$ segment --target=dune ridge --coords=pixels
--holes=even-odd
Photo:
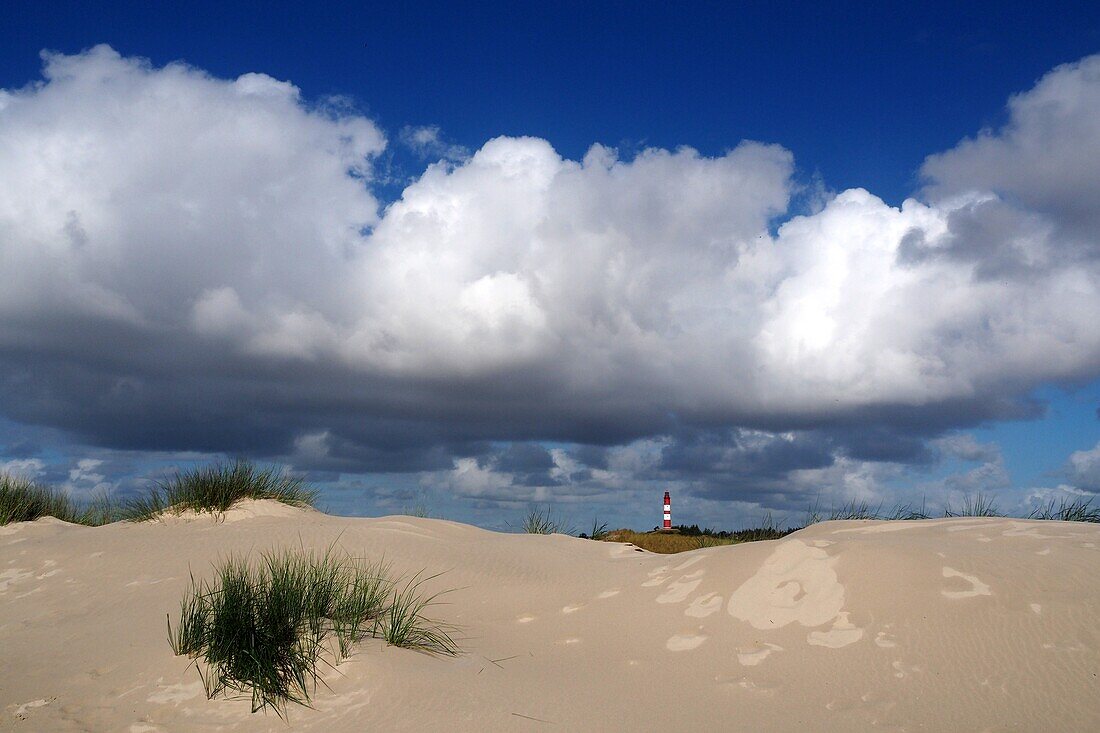
[[[779,540],[709,548],[678,555],[655,555],[624,545],[568,537],[502,534],[443,520],[404,517],[348,518],[249,500],[222,516],[167,517],[158,522],[85,527],[48,519],[0,527],[0,730],[95,730],[143,733],[183,730],[288,730],[273,715],[251,714],[248,700],[206,700],[196,669],[171,653],[166,634],[166,614],[175,614],[191,573],[206,578],[220,557],[293,545],[323,550],[334,542],[351,554],[391,562],[396,573],[437,572],[426,591],[451,589],[433,617],[459,627],[460,656],[446,659],[366,641],[335,670],[326,671],[311,708],[288,708],[292,730],[646,730],[687,725],[750,730],[1081,730],[1100,730],[1099,671],[1100,525],[998,518],[907,521],[834,521],[813,525]]]

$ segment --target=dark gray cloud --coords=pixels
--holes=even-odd
[[[28,458],[38,455],[41,451],[41,445],[32,440],[17,438],[11,442],[0,445],[0,458]]]
[[[969,206],[952,211],[946,218],[946,233],[931,240],[924,230],[912,229],[900,242],[897,258],[902,265],[917,266],[940,258],[971,266],[975,281],[1003,280],[1027,281],[1043,274],[1052,268],[1063,267],[1067,256],[1076,259],[1090,259],[1100,256],[1100,249],[1093,251],[1089,248],[1052,249],[1050,240],[1048,220],[1007,205],[999,199],[980,200]]]
[[[660,471],[693,476],[718,475],[733,477],[783,478],[792,470],[827,467],[833,463],[834,458],[825,441],[804,435],[793,435],[788,438],[750,432],[734,431],[694,431],[686,435],[677,436],[676,440],[663,449]]]
[[[645,150],[628,160],[598,144],[580,162],[563,159],[544,139],[494,138],[475,153],[427,169],[384,211],[372,191],[385,135],[353,110],[304,104],[294,86],[257,73],[222,81],[179,63],[162,69],[100,47],[76,56],[47,55],[43,83],[0,94],[0,141],[0,184],[0,417],[61,430],[90,446],[122,451],[193,452],[282,460],[322,478],[354,473],[439,473],[453,492],[482,501],[626,491],[626,481],[676,481],[699,496],[789,503],[804,498],[814,481],[856,487],[864,464],[922,467],[939,461],[939,437],[982,422],[1038,416],[1044,405],[1027,396],[1039,385],[1100,376],[1100,265],[1099,174],[1100,56],[1058,69],[1011,102],[1009,124],[927,160],[922,196],[894,209],[860,188],[827,196],[805,216],[791,216],[794,158],[780,146],[746,142],[715,158],[690,150]],[[442,146],[438,130],[406,130],[407,141]],[[5,445],[11,458],[26,458],[34,444]]]

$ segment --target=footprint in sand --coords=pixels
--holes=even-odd
[[[689,559],[673,568],[672,569],[676,571],[680,571],[684,570],[693,565],[703,560],[704,558],[700,556],[689,558]]]
[[[747,580],[730,596],[727,609],[731,616],[748,623],[757,629],[775,629],[794,623],[809,627],[819,627],[838,619],[845,602],[845,588],[839,581],[835,570],[836,558],[828,555],[823,549],[813,547],[798,540],[788,540],[781,543],[763,563],[754,575]]]
[[[757,678],[753,680],[738,675],[720,674],[715,676],[715,682],[724,685],[735,686],[748,692],[760,695],[772,696],[783,687],[782,683],[776,680],[766,680]]]
[[[1009,529],[1001,533],[1003,537],[1024,537],[1044,539],[1068,539],[1074,537],[1074,535],[1062,534],[1046,534],[1035,525],[1022,522],[1009,522]]]
[[[694,573],[682,576],[670,584],[664,593],[657,597],[656,601],[661,604],[682,602],[697,588],[702,581],[701,575],[705,572],[701,570]]]
[[[944,578],[959,578],[971,584],[971,589],[960,591],[940,590],[943,596],[950,599],[962,599],[980,596],[990,596],[992,593],[989,586],[982,582],[974,576],[966,574],[949,567],[943,567],[942,574]]]
[[[699,634],[678,634],[669,638],[666,643],[666,648],[670,651],[678,652],[696,649],[706,641],[707,636]]]
[[[922,668],[918,666],[912,666],[906,667],[900,660],[892,662],[892,666],[895,671],[894,676],[899,679],[900,679],[912,674],[921,672]]]
[[[160,583],[173,581],[177,578],[172,577],[162,578],[152,578],[148,576],[142,576],[144,577],[126,583],[126,587],[134,587],[155,585]]]
[[[199,697],[204,695],[203,687],[201,682],[188,683],[182,683],[164,686],[164,685],[159,686],[158,690],[148,697],[147,701],[153,703],[178,703]],[[158,678],[158,684],[162,681]]]
[[[57,698],[50,698],[48,699],[39,699],[27,702],[20,705],[16,708],[13,714],[16,719],[21,720],[25,720],[29,717],[28,712],[32,709],[38,708],[47,705]]]
[[[647,575],[650,579],[642,583],[642,587],[654,587],[663,584],[670,576],[671,566],[664,565],[647,572]]]
[[[840,612],[834,621],[831,629],[827,631],[813,631],[808,634],[807,640],[810,645],[821,646],[835,649],[850,645],[858,641],[862,638],[864,631],[849,622],[849,612]]]
[[[698,618],[705,618],[719,611],[723,602],[723,597],[713,592],[696,597],[692,601],[684,612],[686,616]]]
[[[758,665],[765,660],[768,656],[777,651],[783,651],[783,647],[770,643],[763,643],[763,648],[756,648],[750,651],[744,652],[739,652],[737,655],[739,663],[743,666],[754,666]]]
[[[874,642],[879,648],[892,648],[897,646],[896,642],[885,632],[880,631],[876,635]]]
[[[4,592],[12,585],[33,576],[33,572],[17,568],[10,569],[0,572],[0,593]]]

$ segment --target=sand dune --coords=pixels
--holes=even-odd
[[[212,563],[230,553],[303,545],[322,549],[335,542],[352,554],[390,560],[397,572],[445,571],[429,589],[453,588],[434,617],[461,626],[461,656],[444,659],[368,641],[336,669],[314,696],[315,709],[289,708],[291,730],[652,730],[687,726],[718,730],[1100,730],[1100,526],[1071,523],[969,518],[900,522],[857,521],[820,523],[777,541],[718,547],[672,556],[653,555],[627,546],[564,537],[498,534],[451,522],[403,517],[372,519],[344,518],[253,501],[216,522],[208,516],[89,528],[47,519],[0,528],[0,730],[71,731],[288,730],[275,715],[251,714],[247,700],[206,700],[198,675],[167,643],[166,613],[175,615],[190,575],[209,575]]]

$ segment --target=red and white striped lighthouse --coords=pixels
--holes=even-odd
[[[668,491],[664,492],[663,507],[663,530],[670,530],[672,526],[671,523],[671,506],[670,495]]]

